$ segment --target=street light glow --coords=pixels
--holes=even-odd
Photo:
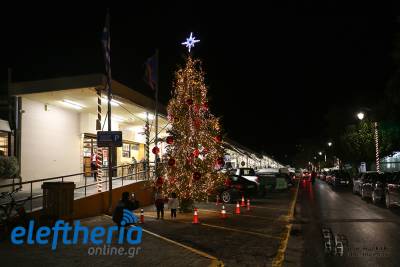
[[[328,146],[331,147],[332,146],[332,142],[328,142]]]
[[[365,115],[363,112],[359,112],[358,114],[357,112],[357,116],[359,120],[363,120]]]
[[[318,152],[319,155],[322,155],[322,152]]]

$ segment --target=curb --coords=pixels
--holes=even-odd
[[[274,258],[272,262],[272,266],[275,267],[281,267],[283,264],[285,258],[285,254],[287,247],[290,234],[293,225],[294,224],[290,223],[286,226],[286,230],[282,236],[280,244],[278,250],[277,254]],[[295,195],[292,202],[288,215],[289,222],[293,221],[296,206],[298,193],[300,182],[298,182],[296,189]]]

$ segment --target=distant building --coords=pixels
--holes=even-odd
[[[390,156],[385,157],[381,159],[380,163],[380,167],[381,171],[388,172],[400,171],[400,152],[396,151],[398,152],[392,152],[394,153]]]

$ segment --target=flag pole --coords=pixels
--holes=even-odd
[[[156,55],[155,53],[156,61],[155,73],[156,78],[155,95],[155,146],[158,146],[158,87],[159,81],[158,74],[159,64],[159,52],[157,48],[156,51]],[[158,154],[155,154],[155,175],[157,175],[157,171],[158,163],[157,161],[159,156]]]
[[[112,92],[111,83],[112,83],[111,79],[111,75],[110,44],[110,22],[109,9],[107,9],[106,26],[108,34],[107,39],[105,45],[105,55],[107,76],[108,98],[108,108],[107,112],[108,120],[108,131],[110,132],[112,128],[111,125],[111,106]],[[111,215],[112,212],[112,188],[113,166],[113,152],[114,146],[110,146],[108,149],[108,169],[109,187],[108,208]]]

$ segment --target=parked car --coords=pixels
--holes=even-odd
[[[332,182],[332,171],[328,172],[327,172],[325,176],[324,181],[329,184],[333,183]]]
[[[302,177],[303,171],[301,170],[303,169],[297,168],[299,169],[295,169],[295,175],[297,179],[303,178]]]
[[[388,173],[380,173],[377,177],[376,181],[373,183],[372,196],[371,196],[373,204],[377,204],[381,202],[385,199],[385,190],[387,183],[390,183],[393,179],[396,174],[387,172]]]
[[[334,170],[331,174],[330,183],[333,187],[344,186],[349,186],[351,182],[350,174],[348,172],[341,170]]]
[[[227,203],[233,202],[240,199],[243,196],[247,197],[257,194],[257,185],[256,183],[245,178],[241,176],[230,174],[226,180],[223,186],[217,187],[217,193],[222,201],[222,202]]]
[[[362,187],[365,182],[367,182],[367,176],[378,172],[373,171],[369,171],[367,172],[360,173],[353,178],[353,190],[352,190],[354,194],[360,194],[361,196]]]
[[[326,179],[327,172],[325,171],[321,172],[320,172],[318,177],[321,181],[325,181]]]
[[[391,208],[393,205],[400,206],[400,172],[397,172],[392,175],[390,180],[387,181],[385,188],[385,204],[387,208]]]
[[[303,170],[302,176],[302,180],[311,181],[311,173],[309,171],[305,170],[304,172]]]
[[[374,189],[374,187],[377,181],[379,181],[380,177],[382,174],[383,173],[374,172],[370,172],[361,177],[363,178],[362,179],[360,183],[360,194],[362,199],[371,199],[372,197],[372,193]]]
[[[240,176],[250,181],[255,182],[258,186],[259,182],[259,178],[256,174],[254,169],[252,168],[237,168],[239,169],[234,169],[230,171],[230,175],[231,174],[235,175]]]

